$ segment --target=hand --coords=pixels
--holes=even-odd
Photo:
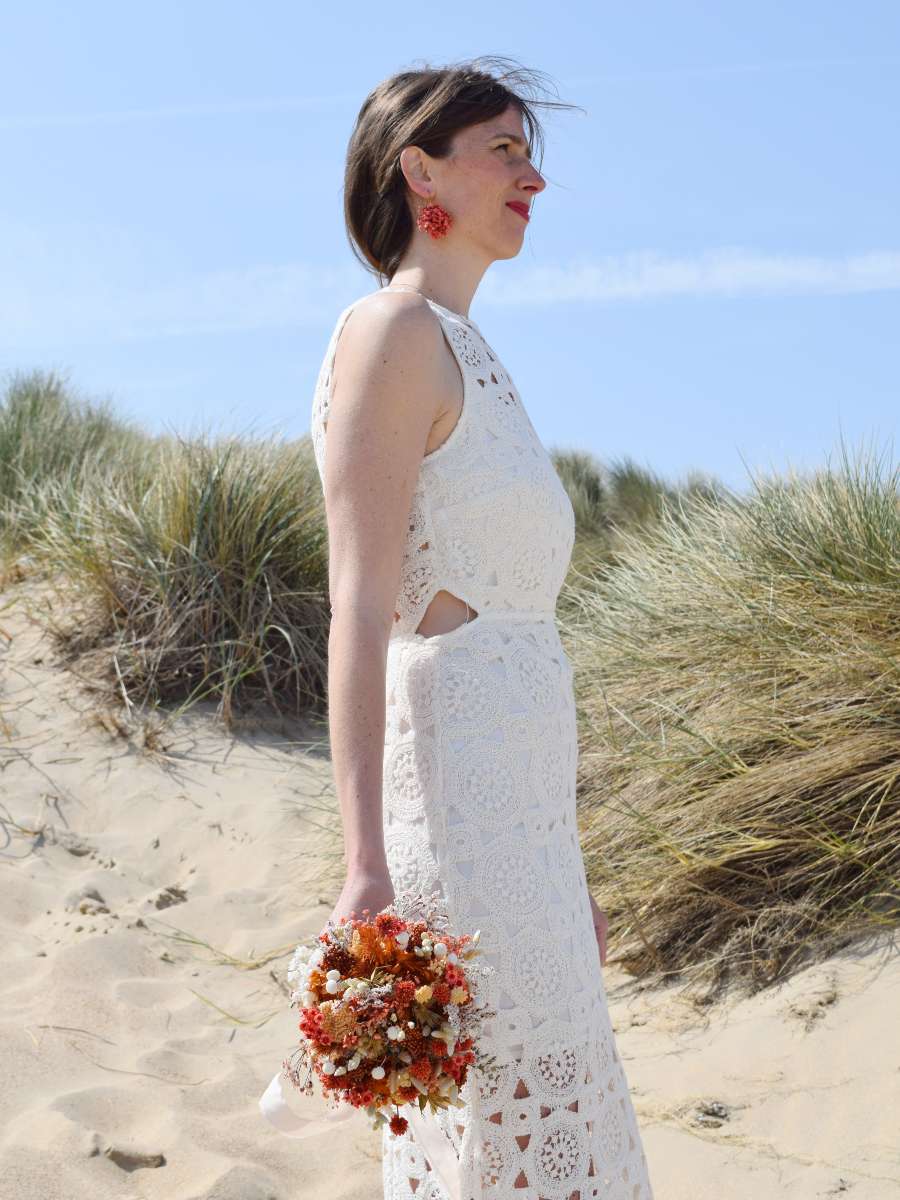
[[[339,923],[341,916],[363,918],[363,909],[368,908],[372,918],[395,899],[394,887],[386,867],[381,869],[362,870],[356,869],[348,872],[342,889],[327,922]]]
[[[591,894],[590,899],[594,928],[597,939],[601,962],[601,966],[605,966],[607,954],[608,919],[604,911],[600,909]]]

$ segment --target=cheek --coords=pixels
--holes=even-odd
[[[507,169],[498,161],[485,163],[481,161],[460,166],[458,200],[460,211],[464,209],[468,220],[481,225],[499,225],[507,213],[504,206],[514,184]]]
[[[462,172],[466,176],[468,184],[479,189],[482,194],[490,190],[505,192],[510,186],[508,169],[499,157],[492,159],[479,159],[466,165]]]

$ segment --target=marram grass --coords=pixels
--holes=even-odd
[[[866,460],[803,478],[758,480],[746,498],[698,476],[676,489],[628,461],[605,469],[590,455],[572,451],[552,454],[577,514],[576,546],[556,615],[574,668],[579,724],[578,810],[589,884],[610,918],[611,961],[646,979],[679,978],[710,1000],[730,978],[756,989],[867,930],[898,923],[900,900],[900,508],[897,476]],[[149,436],[101,408],[74,399],[56,375],[17,375],[0,404],[0,549],[7,564],[28,560],[66,594],[65,619],[50,630],[87,685],[128,708],[216,699],[226,725],[246,699],[278,712],[325,712],[328,631],[327,540],[320,485],[308,437],[291,442]],[[333,797],[322,811],[334,854],[319,836],[308,838],[309,853],[334,877],[341,869],[339,809]]]
[[[900,497],[897,472],[884,476],[869,464],[848,464],[840,471],[825,470],[807,479],[756,480],[750,497],[696,497],[666,509],[650,536],[623,535],[616,567],[584,573],[566,584],[564,633],[575,663],[580,735],[578,805],[588,878],[610,917],[614,959],[635,974],[681,978],[710,998],[731,978],[755,990],[863,931],[900,918]]]

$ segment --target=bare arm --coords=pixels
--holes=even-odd
[[[382,779],[386,710],[386,658],[397,595],[410,506],[428,436],[439,410],[445,349],[438,321],[420,297],[397,295],[365,301],[347,319],[336,351],[332,398],[326,433],[324,487],[329,546],[329,587],[332,609],[329,643],[328,695],[331,751],[344,834],[346,881],[332,915],[336,917],[367,905],[373,912],[393,899],[382,834]]]

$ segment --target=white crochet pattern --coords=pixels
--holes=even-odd
[[[485,1027],[483,1045],[503,1066],[490,1087],[472,1069],[462,1091],[465,1107],[423,1114],[442,1151],[433,1163],[410,1129],[402,1136],[383,1131],[384,1200],[653,1200],[646,1158],[610,1020],[576,823],[575,790],[577,737],[571,666],[558,634],[554,611],[574,543],[574,514],[570,500],[510,377],[474,322],[428,299],[463,375],[463,410],[453,430],[422,462],[411,507],[395,618],[388,647],[382,825],[394,888],[418,888],[443,896],[454,930],[481,931],[482,956],[494,969],[484,1000],[497,1014]],[[334,355],[342,326],[360,298],[340,313],[320,371],[313,400],[311,436],[322,479]],[[448,632],[425,637],[416,630],[430,601],[442,589],[466,601],[475,615]]]

